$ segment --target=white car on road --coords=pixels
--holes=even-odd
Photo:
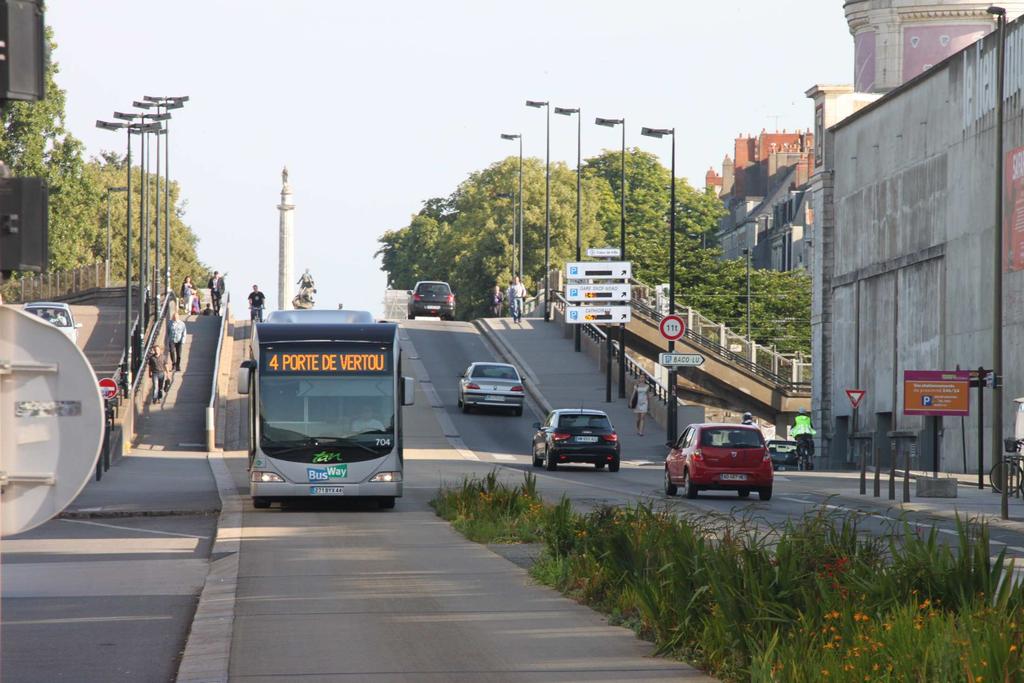
[[[82,327],[81,323],[76,323],[69,304],[57,302],[32,302],[24,305],[24,310],[37,316],[49,322],[59,328],[71,341],[77,345],[78,337],[78,330]]]
[[[458,404],[462,411],[468,413],[472,407],[510,408],[516,416],[522,416],[525,393],[522,378],[515,366],[503,363],[483,362],[476,362],[471,364],[459,378],[459,387]]]

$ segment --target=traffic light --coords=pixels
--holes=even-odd
[[[41,272],[46,269],[48,261],[48,194],[46,182],[41,178],[0,178],[0,274],[8,275],[13,271]]]
[[[45,97],[45,73],[47,57],[43,12],[41,0],[0,0],[0,78],[0,103],[7,100],[38,101]]]

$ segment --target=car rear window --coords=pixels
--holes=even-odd
[[[444,283],[425,283],[418,286],[417,291],[420,295],[429,296],[447,296],[450,292],[450,286]]]
[[[483,365],[474,367],[472,374],[472,378],[499,379],[517,381],[519,378],[514,368],[506,366]]]
[[[730,428],[711,428],[702,430],[701,445],[705,447],[740,448],[758,448],[764,445],[762,438],[758,432],[750,429]]]
[[[769,450],[776,453],[790,453],[797,450],[798,446],[795,442],[768,442],[768,448]]]
[[[559,417],[558,428],[568,429],[573,428],[585,428],[611,430],[611,426],[607,417],[603,415],[589,415],[585,414],[581,415],[564,414]]]
[[[67,311],[61,308],[41,307],[32,307],[27,309],[27,311],[59,327],[71,327],[70,317]]]

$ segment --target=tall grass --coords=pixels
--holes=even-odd
[[[1002,553],[992,554],[987,526],[957,520],[958,537],[952,545],[942,544],[935,529],[919,535],[912,525],[896,524],[886,539],[862,533],[857,516],[819,511],[767,532],[745,519],[725,525],[707,518],[684,516],[646,504],[576,513],[565,498],[556,505],[542,505],[532,479],[517,487],[504,486],[491,477],[442,491],[434,502],[439,514],[472,531],[503,529],[497,537],[542,541],[546,550],[532,571],[535,578],[601,610],[655,643],[659,653],[684,658],[725,680],[797,682],[840,681],[990,682],[1024,681],[1024,588],[1013,578],[1013,565]]]

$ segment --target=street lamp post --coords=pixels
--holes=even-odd
[[[161,122],[171,118],[169,113],[158,114],[114,112],[114,117],[124,121],[134,122],[138,120],[139,125],[129,128],[131,134],[138,134],[142,136],[140,147],[142,187],[141,191],[140,232],[140,277],[139,288],[140,308],[142,320],[142,328],[147,327],[149,312],[149,300],[146,294],[149,282],[149,221],[148,198],[148,157],[147,150],[149,133],[154,133],[162,128]],[[147,125],[147,120],[155,125]]]
[[[125,252],[126,263],[125,276],[125,296],[124,365],[122,369],[122,395],[127,398],[131,389],[133,371],[131,333],[132,323],[131,282],[132,272],[132,195],[131,188],[132,174],[131,165],[132,153],[131,134],[139,134],[141,128],[148,126],[153,127],[159,127],[159,123],[149,124],[113,122],[98,120],[95,125],[101,129],[111,131],[127,130],[126,143],[127,150],[126,159],[126,166],[127,182],[125,190],[127,194],[127,210]]]
[[[597,125],[613,128],[617,125],[622,125],[622,137],[620,179],[620,257],[623,261],[627,260],[626,249],[626,222],[625,213],[626,181],[625,176],[626,154],[626,119],[610,119],[598,117],[594,120]],[[619,358],[618,381],[618,398],[625,398],[626,393],[625,386],[625,325],[619,325]]]
[[[111,186],[107,188],[106,197],[107,208],[106,225],[106,247],[105,270],[105,284],[109,286],[111,266],[110,268],[111,258],[111,192],[127,192],[129,188],[122,186]]]
[[[997,22],[997,34],[995,111],[996,161],[994,182],[995,216],[993,239],[994,246],[993,277],[993,348],[992,374],[993,380],[992,463],[1002,462],[1003,434],[1002,374],[1003,368],[1003,182],[1004,174],[1004,90],[1005,70],[1006,8],[991,6],[987,11],[995,17]],[[1000,511],[1002,519],[1009,519],[1007,484],[1006,475],[1009,467],[1003,466],[1002,471]]]
[[[542,101],[526,100],[526,106],[537,108],[546,108],[546,146],[545,169],[545,226],[544,287],[544,321],[550,321],[550,106],[548,101]]]
[[[580,261],[582,257],[581,242],[581,122],[582,118],[580,108],[571,108],[555,107],[555,114],[568,116],[577,115],[578,130],[577,143],[577,181],[576,204],[576,261]],[[574,325],[574,351],[581,352],[581,331],[579,325]]]
[[[676,146],[675,129],[655,129],[644,127],[641,132],[644,136],[659,138],[670,135],[672,139],[671,156],[670,213],[669,290],[669,310],[671,314],[675,314],[675,261],[676,241],[675,150]],[[668,374],[668,405],[667,434],[669,442],[674,443],[677,435],[678,409],[676,397],[677,372],[673,367]],[[673,353],[675,346],[674,342],[668,341],[668,351]]]
[[[169,121],[165,126],[164,132],[165,150],[164,161],[165,165],[164,202],[164,229],[165,251],[165,271],[164,276],[165,290],[169,291],[171,287],[171,262],[170,213],[169,177],[169,159],[170,155],[169,136]],[[164,113],[170,110],[182,108],[189,100],[189,96],[160,97],[152,96],[144,96],[143,100],[163,107]]]
[[[519,205],[518,212],[519,228],[518,241],[519,257],[518,261],[519,267],[519,276],[523,279],[525,278],[524,265],[524,241],[523,208],[523,155],[522,134],[506,134],[502,133],[501,138],[505,140],[518,140],[519,144],[518,196]],[[513,244],[515,245],[515,232]]]
[[[745,258],[746,274],[746,335],[748,343],[752,343],[751,324],[751,249],[745,248],[743,252]]]

